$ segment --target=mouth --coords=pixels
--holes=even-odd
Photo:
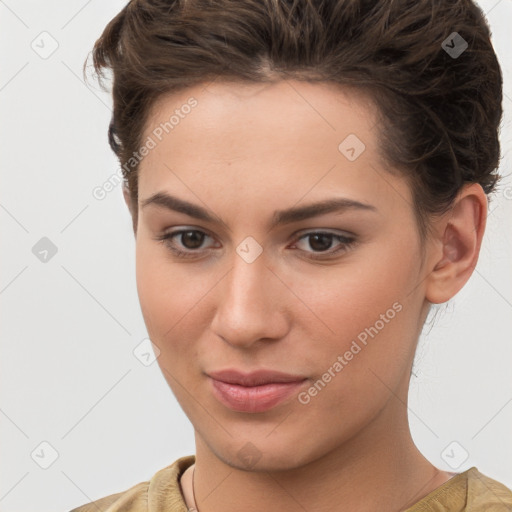
[[[265,370],[260,370],[249,373],[243,373],[236,370],[224,370],[207,374],[210,381],[213,395],[225,406],[235,411],[255,413],[267,411],[281,403],[298,391],[308,379],[303,376],[287,374],[280,372]]]

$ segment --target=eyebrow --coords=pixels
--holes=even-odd
[[[350,210],[363,210],[376,212],[377,208],[372,205],[346,198],[338,197],[334,197],[304,206],[294,207],[288,209],[275,211],[271,222],[269,228],[272,229],[279,225],[283,225],[311,218],[325,214]],[[171,195],[165,192],[158,192],[141,202],[141,209],[150,205],[182,213],[199,220],[213,223],[219,222],[226,226],[225,222],[214,214],[210,213],[207,209]]]

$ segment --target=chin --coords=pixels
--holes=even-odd
[[[302,467],[311,463],[332,451],[338,440],[332,439],[328,441],[315,438],[311,431],[303,433],[299,432],[292,433],[288,430],[280,435],[269,435],[267,430],[262,435],[236,436],[225,438],[221,440],[215,439],[205,439],[210,451],[219,459],[227,465],[238,470],[255,472],[287,471]]]

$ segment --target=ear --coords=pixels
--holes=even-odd
[[[438,220],[435,221],[434,236],[431,252],[428,259],[430,272],[426,279],[426,299],[430,302],[435,304],[444,303],[453,297],[465,284],[471,275],[477,263],[487,219],[487,198],[481,186],[476,183],[464,186],[455,200],[452,208]]]
[[[123,192],[124,199],[127,206],[131,214],[132,212],[132,208],[131,199],[128,186],[126,182],[123,182],[122,188]]]
[[[130,193],[127,183],[128,182],[123,182],[122,188],[124,200],[129,209],[132,220],[132,225],[134,233],[135,236],[136,234],[136,213],[138,212],[134,211],[134,210]]]

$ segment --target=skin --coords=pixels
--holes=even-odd
[[[354,511],[405,510],[454,475],[436,469],[415,447],[409,429],[406,404],[414,352],[430,304],[446,302],[464,286],[477,262],[487,213],[487,197],[478,183],[464,186],[450,211],[433,219],[432,235],[421,245],[410,188],[403,177],[386,171],[379,151],[377,118],[374,104],[361,94],[327,85],[285,80],[269,85],[216,82],[161,97],[150,114],[144,138],[192,96],[199,102],[144,158],[139,167],[139,203],[133,206],[125,189],[125,199],[135,220],[137,285],[141,307],[150,338],[160,352],[158,362],[166,380],[195,429],[196,463],[180,479],[187,505],[203,512],[279,510],[331,511],[340,509]],[[397,302],[402,308],[307,405],[294,396],[265,413],[242,413],[227,408],[214,398],[206,372],[232,367],[246,372],[261,367],[305,376],[305,392],[348,350],[358,335],[377,321]],[[375,210],[354,209],[324,214],[268,230],[275,211],[334,197],[344,197],[374,206]],[[155,193],[163,191],[207,209],[221,221],[209,222],[143,202]],[[155,237],[180,228],[196,229],[206,234],[202,242],[177,236],[169,243],[196,256],[181,259]],[[367,146],[357,159],[350,162],[337,147],[352,132]],[[251,264],[241,258],[235,249],[250,235],[264,250]],[[321,231],[356,237],[353,245],[343,246],[334,235],[321,247],[304,234]],[[248,441],[259,458],[254,466],[242,456]],[[324,260],[310,259],[323,253]]]

